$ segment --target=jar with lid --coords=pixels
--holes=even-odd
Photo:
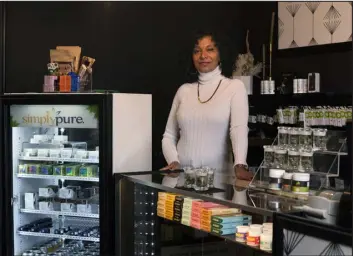
[[[288,134],[289,132],[289,142],[288,144],[295,147],[299,145],[299,132],[298,128],[292,127],[294,128],[290,128]]]
[[[285,172],[285,170],[277,169],[270,169],[269,172],[270,181],[269,182],[269,188],[272,190],[280,190],[282,189],[282,185],[283,179],[282,180],[283,175]]]
[[[286,167],[287,161],[287,150],[285,148],[281,147],[277,147],[275,150],[274,157],[274,164],[273,162],[274,167],[279,168],[281,168]]]
[[[313,132],[313,150],[323,150],[323,151],[327,149],[326,147],[327,139],[327,129],[314,129]]]
[[[310,180],[310,174],[308,173],[294,173],[292,179],[292,192],[298,194],[309,194]]]
[[[264,167],[268,167],[272,166],[274,159],[274,147],[269,145],[265,145],[264,148],[264,160],[263,165]]]
[[[286,146],[288,143],[288,128],[286,127],[281,126],[279,127],[278,128],[278,145],[281,146]]]
[[[299,170],[302,171],[307,172],[311,172],[313,169],[313,152],[308,150],[302,150],[300,153],[300,166]]]
[[[286,172],[283,174],[282,189],[283,191],[287,192],[291,192],[292,178],[293,174],[288,172]]]
[[[300,128],[299,131],[299,144],[301,148],[308,149],[312,147],[312,129],[310,128]]]
[[[292,148],[288,150],[288,169],[291,170],[297,170],[299,168],[300,162],[300,153],[296,148]]]

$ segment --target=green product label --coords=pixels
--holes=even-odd
[[[309,182],[298,181],[294,181],[293,179],[292,186],[292,191],[295,192],[309,192]]]

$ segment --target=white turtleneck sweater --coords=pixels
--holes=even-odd
[[[201,166],[209,166],[218,170],[233,174],[233,169],[234,164],[239,164],[246,164],[247,151],[248,147],[248,96],[244,85],[241,81],[236,79],[232,80],[222,76],[221,71],[218,66],[215,70],[207,73],[200,73],[199,78],[199,89],[201,102],[209,99],[215,91],[220,81],[222,80],[219,88],[213,97],[208,103],[201,104],[198,99],[198,83],[184,84],[179,88],[175,96],[169,116],[162,142],[162,147],[164,156],[168,164],[176,161],[180,163],[181,167],[190,166],[198,167]],[[165,177],[163,184],[170,186],[175,186],[178,178]],[[235,160],[233,165],[232,158],[232,149],[235,157]],[[232,147],[230,147],[230,139]]]

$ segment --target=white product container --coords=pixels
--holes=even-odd
[[[272,233],[264,233],[260,235],[260,249],[266,251],[272,251],[272,235],[273,237]]]
[[[287,192],[291,192],[292,180],[293,173],[290,173],[286,172],[283,174],[282,189],[283,191]]]
[[[298,79],[293,79],[293,94],[297,94],[298,92]]]
[[[255,247],[259,247],[260,245],[260,237],[262,232],[258,230],[252,229],[250,229],[247,237],[247,245]]]
[[[51,158],[60,158],[60,154],[61,150],[59,149],[50,149],[49,152],[49,154]]]
[[[285,170],[277,169],[270,169],[269,174],[270,180],[269,184],[269,188],[273,190],[280,190],[282,189],[282,185],[283,179],[282,180],[283,175],[285,172]]]
[[[86,159],[88,155],[88,151],[84,150],[77,150],[75,154],[74,158],[79,159]]]
[[[274,80],[270,80],[269,83],[269,94],[275,94],[275,81]]]
[[[38,155],[38,149],[34,148],[25,148],[23,151],[23,156],[28,157],[34,157]]]
[[[246,240],[247,234],[249,231],[249,226],[238,226],[236,229],[236,240],[237,242],[246,243]]]
[[[72,156],[72,149],[61,149],[61,158],[65,158],[65,159],[73,157]]]
[[[308,173],[294,173],[292,179],[292,192],[298,194],[309,194],[310,178],[310,174]]]
[[[259,224],[251,224],[249,227],[249,231],[253,230],[251,231],[257,231],[261,233],[262,233],[263,225]]]
[[[59,144],[68,142],[68,136],[66,135],[55,135],[52,142],[54,144]]]
[[[38,149],[38,157],[49,157],[49,149]]]
[[[270,88],[270,81],[269,80],[265,80],[264,83],[264,93],[262,94],[269,94]]]

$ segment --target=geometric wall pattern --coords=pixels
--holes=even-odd
[[[345,245],[339,244],[335,244],[330,241],[328,241],[296,232],[285,229],[283,229],[283,256],[306,256],[310,255],[325,256],[352,256],[352,248]]]
[[[313,1],[309,2],[278,2],[278,48],[281,49],[303,47],[346,42],[352,41],[352,2],[320,2]]]

